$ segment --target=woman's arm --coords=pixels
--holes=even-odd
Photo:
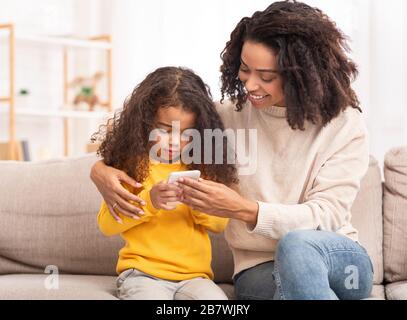
[[[104,200],[103,202],[97,218],[99,227],[102,233],[108,236],[119,234],[139,225],[149,221],[158,213],[160,209],[169,210],[175,209],[175,206],[168,205],[168,202],[175,202],[180,200],[177,194],[181,191],[177,185],[161,182],[152,187],[150,191],[145,189],[138,193],[138,197],[143,200],[146,205],[142,207],[135,202],[134,205],[138,206],[142,213],[137,216],[130,218],[122,214],[119,210],[115,208],[114,212],[110,212]],[[131,191],[132,187],[126,184],[124,186],[126,190]],[[119,220],[115,219],[113,215],[117,215]]]
[[[112,212],[108,208],[105,201],[103,201],[99,212],[97,218],[98,225],[100,230],[103,234],[107,236],[111,236],[119,234],[124,232],[136,226],[149,221],[159,210],[154,207],[151,202],[149,190],[143,190],[138,195],[140,199],[144,199],[146,203],[146,210],[144,210],[142,215],[139,216],[137,215],[133,218],[124,215],[117,209]],[[119,219],[118,221],[115,217],[115,214]],[[141,206],[139,210],[142,210]]]
[[[219,216],[237,219],[246,222],[248,226],[248,231],[278,240],[288,232],[294,230],[309,229],[314,230],[319,229],[333,231],[340,229],[348,217],[352,205],[359,189],[360,183],[368,168],[369,157],[367,132],[362,130],[350,137],[348,141],[343,141],[343,147],[328,157],[320,169],[311,189],[305,194],[304,202],[297,204],[292,204],[267,203],[259,201],[252,201],[244,198],[233,190],[221,184],[209,181],[202,180],[198,182],[184,177],[180,182],[183,187],[183,202],[200,211]]]
[[[257,202],[242,197],[237,191],[222,184],[207,180],[201,179],[197,181],[187,178],[182,178],[178,181],[183,190],[180,200],[194,209],[212,215],[222,217],[238,219],[250,224],[256,224],[258,211],[258,206]]]
[[[128,201],[132,201],[144,205],[144,201],[139,197],[124,188],[122,182],[126,183],[135,188],[140,188],[141,185],[128,176],[125,172],[106,165],[101,161],[97,161],[92,167],[90,174],[91,179],[101,194],[105,201],[107,207],[116,221],[121,221],[120,217],[114,212],[113,207],[124,215],[130,218],[137,217],[142,210]]]

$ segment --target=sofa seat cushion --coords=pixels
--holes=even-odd
[[[383,285],[374,285],[372,289],[372,291],[371,296],[367,299],[370,300],[384,300],[385,298],[385,289]],[[230,300],[235,300],[236,298],[234,291],[234,286],[230,284],[226,283],[221,283],[223,284],[218,284],[219,286],[225,293],[229,299]]]
[[[401,282],[397,282],[386,285],[386,295],[388,300],[407,300],[407,281],[399,281]]]
[[[115,281],[116,277],[108,276],[72,275],[59,275],[59,289],[47,289],[46,283],[53,285],[57,283],[49,280],[54,276],[47,274],[15,274],[11,275],[0,275],[0,300],[109,300],[116,299],[116,285]]]
[[[370,295],[369,299],[381,300],[385,300],[385,287],[382,285],[373,285],[371,296]]]

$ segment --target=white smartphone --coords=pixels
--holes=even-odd
[[[199,179],[201,174],[200,170],[190,170],[186,171],[183,171],[173,172],[169,174],[167,183],[171,183],[176,182],[178,179],[186,177],[196,180],[198,180]]]

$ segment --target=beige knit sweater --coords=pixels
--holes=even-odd
[[[277,242],[289,231],[306,229],[334,231],[357,241],[357,231],[352,227],[350,210],[358,191],[361,179],[367,171],[369,159],[369,147],[367,131],[362,115],[357,109],[349,108],[324,127],[306,123],[304,131],[292,130],[287,123],[285,108],[271,107],[261,110],[257,110],[247,103],[241,112],[234,111],[235,107],[231,102],[227,101],[222,104],[218,104],[217,108],[227,128],[236,129],[257,129],[257,136],[251,142],[257,141],[257,151],[251,146],[251,165],[255,164],[254,169],[248,172],[243,165],[239,165],[240,190],[243,196],[258,202],[259,208],[257,225],[250,226],[241,221],[232,219],[224,233],[233,253],[235,265],[235,274],[243,270],[267,261],[273,260]],[[249,131],[245,130],[246,140],[244,151],[249,154]]]

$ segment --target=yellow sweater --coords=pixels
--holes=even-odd
[[[185,204],[178,204],[175,210],[168,211],[156,208],[152,205],[149,194],[152,187],[161,181],[166,181],[170,172],[186,170],[186,166],[182,164],[150,164],[150,174],[144,182],[142,191],[137,194],[146,202],[146,206],[140,206],[145,213],[139,221],[119,214],[124,224],[118,223],[111,215],[104,201],[103,201],[97,218],[99,227],[102,233],[107,236],[120,234],[126,243],[120,251],[116,270],[118,274],[127,269],[134,268],[148,274],[162,279],[179,281],[199,277],[203,277],[213,279],[213,273],[211,267],[211,243],[207,231],[218,232],[223,231],[229,219],[212,216],[193,210]],[[129,186],[125,185],[128,190],[135,193]]]

